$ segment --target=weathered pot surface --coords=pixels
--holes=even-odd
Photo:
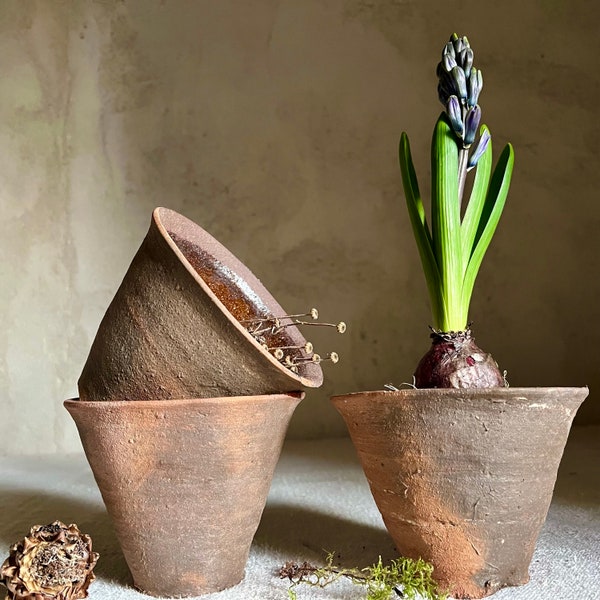
[[[236,584],[242,579],[251,543],[259,522],[290,418],[303,393],[243,397],[127,402],[87,402],[69,399],[64,404],[76,423],[86,455],[114,526],[136,587],[148,594],[169,597],[194,596],[218,591]]]
[[[562,454],[575,413],[588,394],[588,388],[490,388],[486,389],[411,389],[396,391],[375,391],[336,396],[332,401],[345,420],[384,522],[401,555],[424,559],[434,564],[434,578],[456,598],[482,598],[506,586],[525,584],[529,579],[528,569],[538,536],[547,514]]]
[[[231,396],[290,392],[307,387],[318,387],[323,381],[322,369],[318,364],[308,361],[298,364],[296,374],[261,346],[241,322],[268,317],[279,317],[287,314],[262,284],[232,253],[194,222],[169,209],[157,208],[153,213],[149,231],[130,266],[100,325],[79,381],[80,399],[89,401],[144,400]],[[286,327],[269,342],[281,346],[304,346],[307,342],[296,326]]]

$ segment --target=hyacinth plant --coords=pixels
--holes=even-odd
[[[479,98],[483,85],[482,72],[473,66],[473,52],[467,38],[452,34],[442,53],[442,58],[437,67],[439,100],[445,108],[435,124],[431,149],[431,229],[428,224],[406,133],[401,136],[399,154],[402,179],[411,222],[427,282],[433,318],[432,347],[421,360],[415,373],[415,386],[420,387],[490,387],[506,385],[506,381],[492,357],[476,346],[469,327],[468,311],[476,277],[503,210],[511,180],[514,158],[512,146],[507,143],[492,173],[492,151],[491,134],[485,125],[479,126],[481,119]],[[467,176],[473,170],[475,174],[468,201],[464,199]]]

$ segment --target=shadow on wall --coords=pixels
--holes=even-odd
[[[342,362],[330,375],[337,393],[361,389],[360,382],[387,381],[391,372],[408,378],[426,340],[428,322],[416,323],[414,303],[427,304],[426,293],[404,206],[395,154],[400,129],[410,127],[412,138],[428,140],[437,109],[433,80],[439,42],[452,12],[427,3],[416,9],[412,3],[381,2],[376,8],[352,2],[326,6],[313,2],[237,9],[235,20],[225,5],[196,4],[183,11],[131,1],[115,9],[96,4],[86,17],[96,25],[86,29],[79,45],[99,43],[96,68],[102,100],[106,171],[113,174],[115,201],[136,222],[146,221],[153,207],[165,204],[198,222],[248,265],[282,304],[295,312],[323,299],[327,309],[343,303],[350,332],[369,329],[369,339],[356,340],[356,350],[341,354]],[[481,66],[490,77],[484,91],[486,115],[499,137],[514,140],[518,162],[507,209],[483,269],[475,300],[476,334],[491,340],[486,347],[521,385],[592,385],[597,379],[592,360],[574,355],[593,345],[594,336],[578,331],[577,320],[583,313],[592,324],[598,309],[586,299],[594,297],[582,272],[581,251],[593,262],[598,254],[579,247],[586,238],[580,221],[562,209],[561,192],[591,203],[594,195],[572,191],[570,163],[579,163],[578,126],[586,120],[563,112],[557,89],[571,89],[566,61],[581,68],[578,54],[554,56],[544,40],[514,34],[501,62],[495,51],[505,29],[514,31],[509,12],[484,12],[495,25],[491,35],[481,36],[481,9],[466,11],[465,33],[472,33]],[[341,423],[321,391],[313,393],[299,409],[291,426],[295,436],[341,434]],[[523,12],[522,30],[541,20],[565,36],[580,26],[568,15],[537,7]],[[546,125],[561,111],[574,135],[558,140]],[[600,408],[590,399],[583,405],[576,423],[600,420]],[[551,169],[548,161],[560,142],[563,168]],[[420,168],[425,166],[426,142],[414,148]],[[577,182],[580,192],[593,188],[593,173]],[[430,95],[406,93],[407,78],[415,90],[433,89]],[[515,95],[521,102],[518,121],[510,107]],[[544,221],[536,228],[533,215],[543,210]],[[376,289],[379,302],[370,312],[372,289]],[[516,347],[513,336],[521,330],[526,336]],[[549,347],[553,353],[539,360],[540,349]],[[597,80],[581,79],[593,90]],[[389,316],[399,322],[390,333]],[[552,91],[546,84],[559,78]]]

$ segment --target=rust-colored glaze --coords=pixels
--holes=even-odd
[[[242,579],[252,539],[258,526],[290,417],[303,394],[277,394],[263,396],[136,402],[100,402],[66,401],[65,406],[75,421],[88,459],[137,587],[147,594],[167,597],[194,596],[213,592],[235,585]]]
[[[290,392],[306,387],[318,387],[323,381],[322,367],[312,362],[302,362],[296,375],[278,361],[251,336],[239,320],[287,314],[256,277],[220,243],[192,221],[169,209],[158,208],[154,211],[148,233],[129,268],[101,323],[79,381],[80,398],[87,401],[148,400],[231,396]],[[287,327],[277,336],[281,345],[302,346],[307,342],[297,327]]]
[[[332,401],[344,418],[385,524],[401,555],[428,560],[434,565],[434,577],[457,598],[482,598],[503,587],[524,584],[529,580],[528,569],[537,539],[549,507],[561,457],[575,413],[588,394],[587,388],[489,388],[485,389],[417,389],[358,393],[334,397]]]

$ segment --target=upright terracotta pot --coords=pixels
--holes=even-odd
[[[321,367],[310,361],[299,364],[297,375],[280,362],[252,336],[242,322],[272,316],[278,317],[287,314],[256,277],[236,257],[198,225],[172,210],[157,207],[153,213],[148,233],[132,262],[100,325],[79,381],[80,399],[89,401],[146,400],[252,395],[287,392],[321,385],[323,378]],[[296,326],[289,326],[278,333],[274,342],[281,346],[303,346],[307,342]]]
[[[136,585],[143,592],[157,596],[175,597],[201,595],[233,586],[242,579],[252,539],[258,526],[290,417],[303,394],[277,394],[264,396],[127,402],[100,402],[66,401],[65,406],[75,420],[85,451]]]
[[[549,507],[560,461],[574,415],[588,393],[587,388],[493,388],[468,390],[450,389],[417,389],[357,393],[334,397],[333,402],[345,420],[384,522],[401,555],[425,559],[434,565],[434,577],[456,598],[481,598],[507,586],[525,584],[529,578],[528,569],[537,539]]]

